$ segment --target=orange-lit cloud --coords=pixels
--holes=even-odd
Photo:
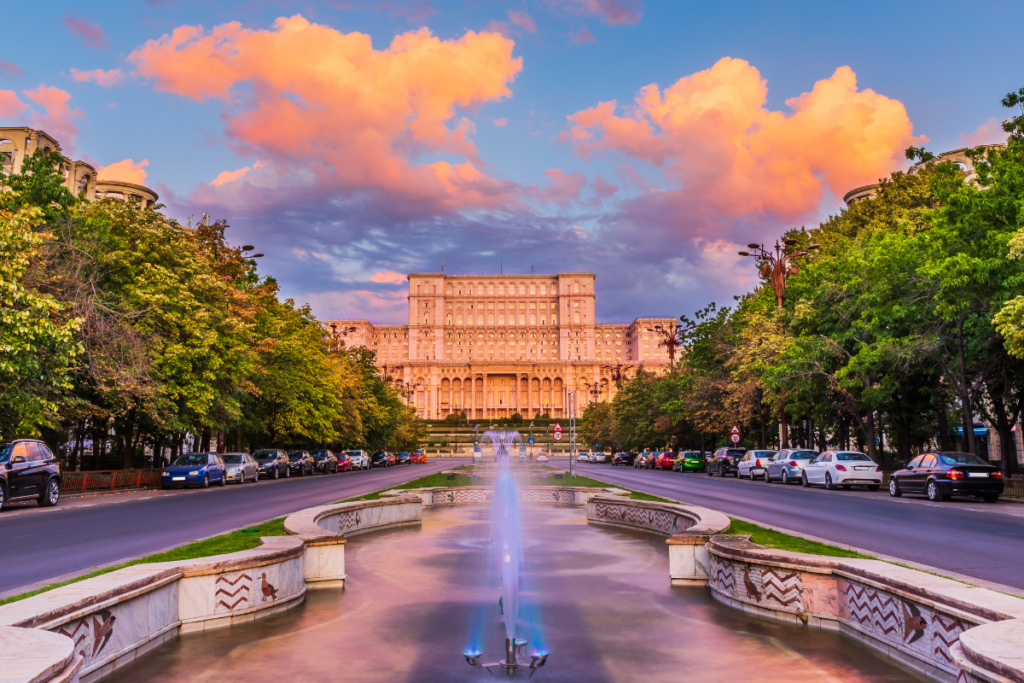
[[[14,91],[0,90],[0,117],[5,118],[13,118],[18,116],[26,109],[28,105],[20,99]]]
[[[578,32],[574,33],[570,32],[569,37],[572,43],[579,45],[596,42],[596,38],[592,35],[586,27],[582,27]]]
[[[1008,133],[1002,129],[1001,121],[994,117],[990,117],[989,119],[977,127],[974,131],[969,134],[961,133],[959,136],[959,142],[962,147],[975,147],[981,145],[1001,143],[1005,142],[1008,137]]]
[[[79,70],[71,67],[70,71],[74,80],[81,82],[94,82],[103,87],[111,87],[123,82],[124,74],[120,68],[105,71],[101,69],[97,69],[85,71]]]
[[[869,90],[858,90],[854,71],[840,66],[831,77],[817,82],[811,91],[785,101],[792,113],[766,109],[767,85],[755,67],[740,59],[723,58],[710,69],[685,77],[663,90],[654,84],[643,87],[623,117],[615,114],[617,103],[611,100],[569,116],[570,129],[561,135],[584,157],[599,152],[616,152],[657,166],[688,201],[699,197],[702,205],[724,216],[767,214],[785,217],[799,216],[818,207],[826,190],[838,197],[853,187],[876,181],[898,166],[904,148],[921,140],[913,136],[911,123],[902,103]]]
[[[499,128],[507,126],[508,122],[506,118],[494,119],[493,124],[494,126]]]
[[[611,25],[620,24],[637,24],[643,15],[643,6],[639,0],[548,0],[549,4],[573,14],[596,16],[604,22]]]
[[[510,10],[506,13],[511,24],[518,26],[529,33],[537,33],[537,28],[535,22],[530,16],[527,10],[523,9],[522,11],[514,11]]]
[[[249,29],[234,21],[208,30],[186,25],[133,51],[128,57],[137,75],[151,80],[157,89],[200,101],[215,99],[225,102],[226,135],[238,150],[267,160],[269,170],[288,183],[317,184],[350,191],[365,190],[388,191],[449,208],[501,204],[502,184],[484,175],[472,137],[476,126],[460,113],[511,95],[509,85],[522,68],[522,59],[512,57],[513,41],[497,33],[467,31],[460,39],[441,40],[424,28],[396,36],[385,50],[373,49],[369,35],[343,32],[296,17],[278,19],[271,30]],[[413,163],[430,154],[460,155],[466,162]],[[249,182],[256,174],[239,174],[238,182]],[[238,184],[225,178],[219,189]]]
[[[402,284],[407,281],[407,277],[400,273],[392,271],[377,271],[370,279],[371,282],[379,283]]]
[[[97,177],[102,180],[108,180],[132,183],[140,185],[145,185],[147,174],[145,167],[149,165],[148,160],[143,160],[137,163],[130,158],[99,168],[97,172]]]
[[[71,98],[70,93],[55,87],[43,84],[34,90],[22,91],[26,98],[45,109],[45,115],[34,111],[30,117],[32,126],[43,130],[60,141],[62,148],[66,154],[74,154],[75,148],[74,140],[80,132],[74,120],[84,116],[80,109],[70,107],[68,103]]]

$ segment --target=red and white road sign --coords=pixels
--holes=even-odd
[[[730,431],[730,441],[735,444],[738,444],[740,440],[740,431],[738,425],[734,424]]]
[[[556,441],[560,441],[563,437],[563,433],[560,431],[555,431],[553,434],[553,439]]]
[[[561,429],[560,423],[556,423],[553,428],[554,433],[555,432],[562,432],[562,427]]]

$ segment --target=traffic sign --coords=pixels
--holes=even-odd
[[[563,437],[563,433],[560,431],[555,431],[553,435],[553,439],[556,441],[560,441]]]
[[[730,437],[731,442],[735,444],[738,444],[740,440],[740,435],[738,434],[732,434]]]
[[[734,424],[730,431],[730,441],[734,444],[738,444],[740,440],[740,430],[738,425]]]
[[[533,445],[535,443],[535,439],[533,437],[529,437],[528,439],[528,443],[531,445]]]
[[[553,428],[553,431],[557,432],[561,432],[562,430],[562,426],[561,428],[560,423],[556,423]]]

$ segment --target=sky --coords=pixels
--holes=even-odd
[[[206,213],[229,222],[228,240],[263,252],[259,270],[278,279],[283,296],[311,305],[318,318],[365,318],[378,323],[406,322],[408,272],[463,274],[596,272],[598,314],[601,322],[630,322],[636,317],[688,315],[713,301],[723,306],[758,284],[753,262],[735,253],[749,242],[770,243],[788,229],[813,226],[841,209],[843,193],[907,167],[903,150],[913,144],[938,152],[1003,140],[1001,97],[1024,84],[1016,32],[1024,22],[1024,3],[1018,1],[692,2],[685,0],[113,0],[89,4],[44,0],[41,6],[19,2],[5,11],[8,30],[0,47],[0,126],[35,126],[58,138],[66,155],[95,164],[101,178],[141,183],[159,192],[166,213],[182,222]]]

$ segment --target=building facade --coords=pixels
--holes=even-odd
[[[666,371],[671,361],[660,328],[674,335],[676,319],[664,317],[644,317],[620,324],[596,322],[595,274],[591,273],[562,273],[555,275],[451,275],[443,273],[415,273],[408,276],[408,325],[377,325],[361,319],[327,320],[327,329],[351,346],[362,346],[375,352],[377,366],[388,381],[396,382],[423,418],[440,419],[452,413],[465,412],[469,419],[500,419],[518,413],[527,418],[545,415],[563,418],[569,417],[571,397],[578,416],[591,400],[610,401],[617,389],[616,379],[626,379],[641,366],[654,371]]]

